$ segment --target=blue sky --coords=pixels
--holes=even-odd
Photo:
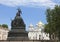
[[[17,8],[20,7],[22,12],[22,15],[21,15],[26,25],[26,29],[28,29],[28,27],[31,23],[35,26],[39,21],[42,21],[45,25],[47,22],[46,21],[46,17],[45,13],[47,8],[54,8],[55,5],[60,5],[60,0],[56,1],[58,0],[0,0],[0,24],[8,24],[9,28],[11,28],[11,20],[14,19],[15,16],[17,11]]]

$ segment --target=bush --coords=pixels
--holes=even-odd
[[[8,28],[8,25],[6,24],[2,24],[2,27],[7,28]]]

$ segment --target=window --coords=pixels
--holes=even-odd
[[[48,37],[48,35],[45,36]]]
[[[1,41],[1,37],[0,35],[0,39]]]
[[[41,36],[40,34],[39,37],[39,41],[41,37]]]
[[[1,35],[1,30],[0,33]]]

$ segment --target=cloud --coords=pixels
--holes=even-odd
[[[47,7],[51,7],[51,8],[55,6],[57,4],[50,0],[0,0],[0,4],[2,4],[8,6],[14,7],[19,6],[27,6],[31,7],[29,6],[38,7],[42,6]]]

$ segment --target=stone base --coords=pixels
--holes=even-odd
[[[7,40],[28,40],[28,32],[23,29],[12,29],[9,33],[8,31],[8,36]]]
[[[60,42],[59,40],[24,40],[14,41],[8,40],[10,41],[6,40],[0,40],[0,42]]]
[[[28,37],[28,33],[26,32],[9,32],[8,35],[8,37]]]
[[[16,41],[25,40],[29,40],[28,37],[8,37],[7,40],[12,41]]]

